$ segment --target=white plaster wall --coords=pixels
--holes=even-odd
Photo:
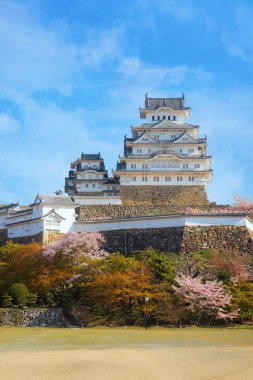
[[[237,226],[246,226],[246,218],[247,217],[238,215],[228,216],[224,215],[216,216],[201,215],[195,216],[187,215],[185,218],[185,225],[188,226],[194,226],[198,225],[207,226],[216,226],[220,225]]]
[[[84,182],[86,183],[78,183],[76,187],[78,192],[99,192],[103,191],[103,184],[98,183],[94,183],[90,182],[91,183]],[[87,185],[89,186],[86,186]],[[94,185],[96,186],[93,186]]]
[[[218,226],[222,225],[233,226],[246,226],[246,222],[248,227],[253,230],[253,223],[249,226],[245,216],[240,216],[236,215],[230,216],[223,216],[217,215],[211,216],[203,215],[193,216],[189,215],[183,216],[165,216],[134,218],[103,221],[86,221],[82,222],[78,221],[73,224],[73,231],[78,232],[99,232],[117,230],[137,229],[160,228],[170,227],[191,226]]]
[[[114,220],[94,222],[75,222],[73,229],[77,232],[98,232],[116,230],[139,229],[153,228],[172,227],[178,227],[184,225],[184,217],[176,217],[172,218],[168,217],[153,218],[142,217],[144,218],[135,218],[137,219],[132,218],[119,220]]]
[[[6,213],[1,213],[0,216],[0,229],[3,229],[7,227],[5,227],[6,219],[6,215],[9,215]]]
[[[109,204],[114,205],[118,205],[122,204],[122,202],[119,196],[114,196],[110,197],[102,196],[91,197],[85,196],[86,197],[79,196],[75,196],[77,197],[74,197],[76,203],[77,203],[81,205],[107,205]]]
[[[75,220],[76,215],[75,214],[75,209],[76,205],[74,203],[73,205],[65,206],[67,205],[62,206],[56,205],[43,205],[43,215],[45,215],[45,214],[53,209],[62,217],[66,220],[62,220],[60,226],[60,231],[65,233],[70,231],[73,223]]]
[[[246,224],[247,228],[251,231],[253,231],[253,219],[247,218],[246,219]]]
[[[26,214],[19,214],[14,217],[7,217],[6,220],[6,224],[9,224],[19,222],[25,220],[27,220],[35,218],[33,214],[34,213],[28,213]]]
[[[170,174],[172,173],[166,173],[160,174],[147,172],[143,171],[143,174],[133,172],[126,174],[121,174],[120,181],[122,186],[138,185],[141,186],[156,186],[185,185],[189,186],[194,185],[205,185],[207,182],[204,177],[198,177],[194,178],[194,181],[189,181],[189,178],[195,175],[190,173],[189,174],[185,173],[182,175],[176,173]],[[165,181],[165,177],[171,177],[171,181]],[[148,177],[148,181],[143,181],[141,177]],[[153,178],[158,176],[160,181],[154,181]],[[177,181],[177,177],[181,177],[184,179],[181,181]],[[133,178],[137,178],[134,182]]]
[[[126,161],[126,169],[129,170],[133,171],[144,170],[142,166],[143,165],[147,165],[147,169],[151,171],[156,171],[158,168],[158,171],[168,171],[168,169],[171,171],[177,171],[181,169],[184,169],[184,164],[188,164],[188,169],[192,171],[197,171],[207,169],[209,168],[208,160],[206,166],[203,161],[198,160],[194,160],[194,162],[189,162],[189,160],[186,161],[182,159],[180,160],[175,159],[173,160],[169,159],[165,157],[160,157],[158,160],[157,157],[153,159],[147,159],[143,158],[139,157],[141,158],[133,159]],[[161,167],[160,161],[164,161],[168,167]],[[136,168],[130,166],[132,165],[136,165]],[[195,167],[195,165],[199,165],[199,167]],[[169,167],[169,165],[171,166],[173,167]],[[175,167],[172,166],[174,165]]]
[[[39,221],[30,222],[16,225],[12,226],[8,226],[8,238],[13,238],[26,236],[30,236],[34,235],[43,231],[43,221],[39,220]]]
[[[83,169],[88,168],[99,169],[100,165],[100,161],[99,163],[95,160],[91,160],[89,161],[85,161],[81,162],[81,168]]]
[[[181,111],[167,111],[157,110],[153,110],[148,112],[146,118],[146,122],[151,124],[152,123],[157,123],[159,120],[158,121],[158,116],[160,116],[160,122],[161,121],[163,120],[163,116],[167,117],[166,118],[166,120],[168,120],[168,116],[170,116],[170,121],[175,122],[179,122],[181,123],[186,121],[187,119],[185,116],[185,114],[180,112]],[[173,120],[173,116],[176,116],[176,121]],[[156,117],[155,118],[155,120],[152,120],[152,116]]]
[[[133,146],[133,155],[137,155],[141,157],[143,155],[145,155],[159,151],[164,149],[173,151],[174,152],[180,153],[180,149],[182,149],[181,155],[182,154],[186,154],[190,156],[195,155],[201,156],[195,144],[187,144],[187,146],[183,143],[175,145],[172,143],[170,144],[159,145],[143,144],[138,144],[138,147]],[[142,149],[142,153],[137,152],[137,149]],[[194,150],[193,152],[189,152],[189,148]]]

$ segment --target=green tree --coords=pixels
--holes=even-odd
[[[2,297],[2,307],[4,308],[8,308],[12,306],[12,302],[13,300],[11,296],[7,294],[4,294]]]
[[[241,322],[249,321],[253,321],[253,283],[237,283],[239,284],[235,284],[226,286],[227,291],[232,295],[232,305],[235,310],[238,310],[239,314],[239,318]]]
[[[25,284],[20,283],[16,283],[12,285],[11,286],[9,289],[9,294],[13,299],[13,303],[16,305],[21,306],[25,306],[26,302],[27,302],[27,298],[29,295],[29,291],[26,286]]]
[[[173,284],[175,279],[175,270],[173,266],[172,262],[168,254],[154,250],[153,248],[149,248],[143,251],[136,251],[132,252],[131,256],[137,260],[144,263],[149,266],[154,275],[156,280],[160,283],[164,283]]]

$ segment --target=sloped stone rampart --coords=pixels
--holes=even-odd
[[[80,207],[76,211],[79,215],[80,220],[94,219],[92,220],[107,219],[112,219],[132,217],[148,216],[153,215],[164,215],[176,213],[181,212],[185,212],[185,207],[181,206],[176,206],[168,205],[160,203],[161,204],[147,204],[125,205],[85,205]],[[223,209],[227,208],[227,206],[218,205],[211,203],[207,205],[197,207],[202,210],[207,212],[212,210],[216,208]],[[190,207],[195,207],[194,205],[190,205]]]
[[[0,245],[2,245],[6,242],[8,237],[7,234],[7,229],[0,229]]]
[[[142,250],[151,247],[157,250],[167,252],[185,253],[198,250],[211,248],[212,249],[230,250],[235,252],[246,253],[253,255],[253,241],[246,227],[224,226],[198,226],[180,227],[154,229],[132,230],[122,231],[122,230],[102,232],[107,242],[105,248],[110,252],[120,251],[123,255],[135,250]]]
[[[61,308],[42,308],[24,309],[4,308],[0,308],[0,326],[6,326],[29,327],[43,326],[54,327],[64,327],[65,325],[63,313]]]
[[[204,186],[184,186],[121,186],[120,191],[120,196],[124,204],[135,203],[133,204],[143,203],[160,204],[164,204],[174,206],[180,206],[187,207],[190,205],[196,206],[208,204],[208,200],[205,188]]]
[[[29,236],[26,236],[14,238],[9,238],[9,240],[11,240],[15,243],[23,244],[36,243],[34,242],[41,244],[43,243],[43,232],[40,232],[40,233]]]

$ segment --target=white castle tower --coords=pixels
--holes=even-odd
[[[145,107],[140,109],[140,118],[145,119],[145,123],[131,127],[132,131],[132,138],[125,137],[124,144],[124,155],[119,158],[119,162],[116,169],[113,173],[115,177],[120,179],[121,188],[128,186],[194,186],[198,185],[203,187],[211,181],[212,177],[212,168],[210,170],[211,156],[207,155],[206,146],[206,138],[198,138],[199,126],[186,123],[190,113],[190,107],[185,107],[184,100],[184,95],[179,98],[149,98],[146,94],[145,99]]]

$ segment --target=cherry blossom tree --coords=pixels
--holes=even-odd
[[[104,237],[99,233],[88,232],[90,233],[70,233],[66,234],[58,240],[43,247],[43,255],[49,258],[53,258],[57,254],[64,255],[68,257],[72,260],[74,264],[80,264],[85,257],[92,258],[105,258],[108,254],[102,247],[102,245],[105,241]]]
[[[201,278],[193,278],[185,276],[180,276],[176,278],[177,286],[173,286],[176,293],[184,298],[193,316],[198,322],[205,321],[210,321],[221,320],[225,321],[232,320],[238,316],[238,313],[234,311],[230,311],[231,296],[227,294],[223,287],[221,282],[216,281],[207,281],[203,283]]]
[[[235,204],[231,205],[225,206],[219,208],[219,207],[214,208],[209,211],[203,210],[196,208],[189,207],[185,209],[186,214],[187,213],[206,213],[208,212],[221,214],[219,213],[245,213],[251,215],[253,215],[253,203],[249,198],[245,197],[234,197]]]

